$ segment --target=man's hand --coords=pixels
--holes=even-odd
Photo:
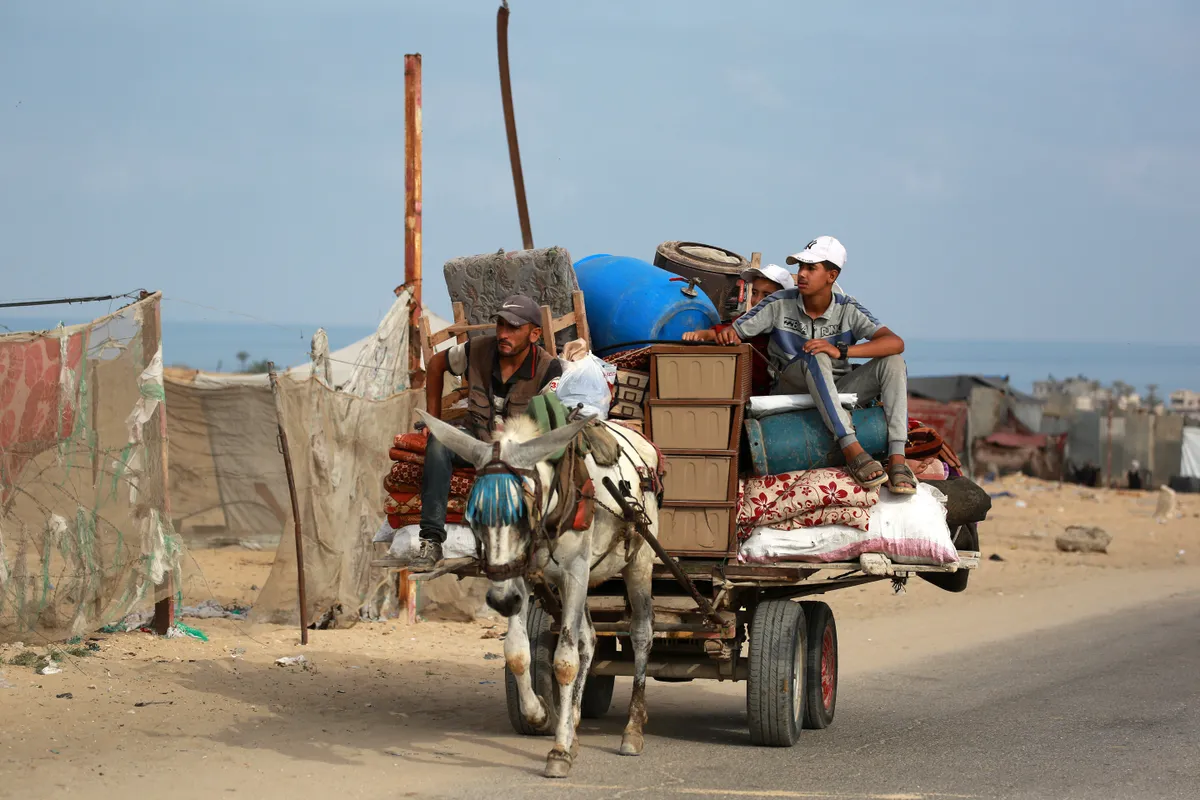
[[[812,339],[805,343],[802,348],[805,353],[812,355],[824,354],[836,360],[841,358],[840,352],[836,346],[824,339]]]
[[[734,346],[742,344],[742,341],[732,326],[719,331],[716,335],[716,340],[719,344],[724,345]]]

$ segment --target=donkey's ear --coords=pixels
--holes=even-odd
[[[534,439],[514,445],[511,450],[506,452],[506,457],[514,468],[530,469],[571,443],[584,427],[593,420],[585,418]]]
[[[481,441],[470,435],[417,408],[417,413],[428,428],[435,439],[447,448],[479,469],[490,461],[492,452],[492,445]]]

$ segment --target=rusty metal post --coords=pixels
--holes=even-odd
[[[509,12],[507,0],[503,0],[497,15],[497,35],[498,59],[503,110],[521,232],[524,250],[534,249],[534,245],[526,197],[519,151],[510,77],[507,35]]]
[[[405,60],[405,285],[412,290],[412,305],[409,330],[409,388],[423,388],[425,379],[421,365],[420,336],[420,319],[423,304],[422,289],[422,60],[421,54],[406,54]]]
[[[300,611],[301,645],[308,645],[308,614],[303,554],[302,529],[290,451],[284,423],[282,400],[278,390],[278,380],[273,361],[268,363],[268,375],[276,406],[279,450],[283,456],[293,515],[297,566],[298,594]]]

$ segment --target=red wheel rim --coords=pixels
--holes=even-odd
[[[834,703],[836,684],[836,653],[834,639],[834,634],[832,626],[826,625],[822,641],[821,674],[822,702],[826,712],[831,711]]]

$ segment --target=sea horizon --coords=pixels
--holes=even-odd
[[[1105,342],[1048,342],[990,339],[935,339],[913,338],[906,340],[906,358],[910,377],[971,374],[1008,378],[1016,390],[1032,391],[1034,381],[1082,376],[1108,385],[1116,381],[1125,381],[1145,396],[1148,385],[1156,383],[1158,395],[1163,398],[1179,388],[1200,391],[1200,344],[1157,344]],[[270,359],[282,369],[308,362],[312,336],[319,326],[309,323],[220,322],[164,320],[163,341],[165,365],[209,371],[240,372],[242,365],[237,356],[240,351],[248,354],[247,364]],[[332,350],[337,350],[374,333],[375,325],[324,325]],[[59,323],[54,317],[0,316],[0,324],[13,331],[51,329]],[[91,316],[75,314],[63,318],[67,324],[89,321]]]

